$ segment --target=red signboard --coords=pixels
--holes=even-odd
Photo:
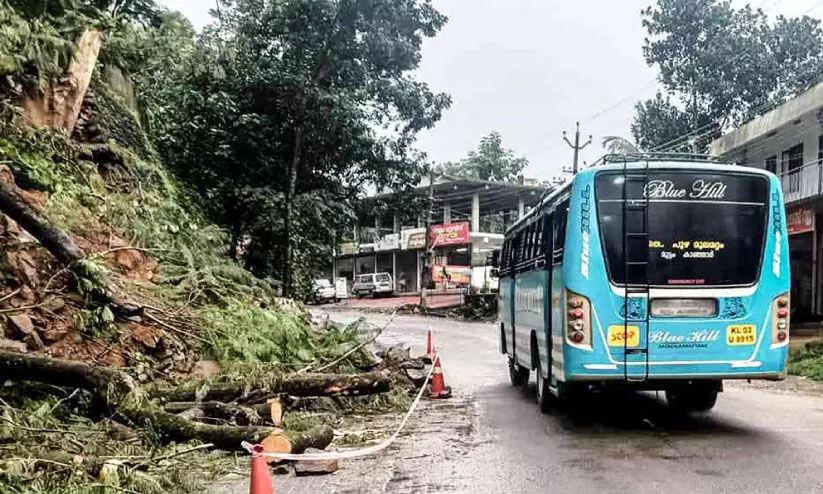
[[[811,232],[815,230],[815,214],[813,209],[801,208],[788,212],[787,217],[787,226],[789,235]]]
[[[430,231],[431,241],[431,245],[434,247],[450,245],[464,245],[469,243],[469,222],[461,222],[459,223],[454,223],[432,226]]]

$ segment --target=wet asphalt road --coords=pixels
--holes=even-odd
[[[409,343],[413,354],[423,354],[426,327],[430,324],[435,328],[437,349],[442,357],[446,383],[452,386],[456,395],[450,400],[423,403],[404,434],[388,451],[378,457],[342,462],[338,474],[317,478],[274,477],[278,493],[359,492],[490,492],[657,493],[714,493],[737,492],[792,493],[823,493],[823,397],[727,385],[710,417],[689,420],[672,415],[654,393],[598,397],[573,409],[559,408],[544,416],[534,402],[534,377],[525,389],[509,385],[504,356],[499,353],[495,325],[406,316],[397,318],[379,339],[383,344]],[[332,312],[334,320],[351,320],[360,314]],[[234,489],[219,492],[248,492],[247,484],[240,484]],[[375,324],[385,320],[385,315],[368,315]]]

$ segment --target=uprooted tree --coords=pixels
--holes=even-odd
[[[0,376],[55,385],[81,388],[91,392],[131,422],[141,426],[150,426],[161,432],[167,440],[186,441],[194,439],[213,444],[217,447],[225,449],[238,449],[243,441],[259,441],[271,435],[283,436],[289,452],[301,452],[309,447],[324,448],[334,439],[329,426],[318,426],[305,431],[286,431],[272,427],[252,426],[221,426],[199,423],[169,412],[152,402],[127,374],[108,368],[91,366],[84,363],[5,351],[0,350]]]

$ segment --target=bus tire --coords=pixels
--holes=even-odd
[[[546,413],[550,411],[551,407],[551,394],[549,390],[550,380],[545,376],[543,376],[542,365],[537,365],[536,375],[537,387],[536,398],[539,409],[542,413]]]
[[[508,364],[510,381],[513,386],[522,386],[528,383],[530,372],[528,368],[521,366],[515,362],[511,356],[508,360]]]
[[[692,383],[671,387],[665,391],[666,399],[668,406],[673,410],[680,413],[705,413],[711,410],[716,404],[718,393],[718,386],[712,382],[707,383]]]

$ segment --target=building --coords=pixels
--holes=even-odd
[[[823,269],[820,265],[823,225],[823,82],[774,109],[757,117],[710,143],[710,154],[737,164],[764,168],[777,174],[780,178],[786,203],[792,275],[792,304],[796,320],[820,319],[823,314]]]
[[[385,272],[392,274],[395,291],[399,293],[417,293],[430,276],[435,288],[443,290],[473,286],[480,291],[497,283],[489,277],[489,259],[492,252],[501,248],[505,229],[537,204],[547,189],[535,183],[526,185],[453,178],[441,175],[430,185],[427,180],[414,190],[410,196],[395,202],[390,194],[376,196],[368,200],[394,205],[380,213],[364,219],[337,248],[333,268],[335,283],[340,278],[346,279],[350,286],[355,276],[366,273]],[[431,237],[433,256],[431,271],[425,273],[426,221],[428,214],[428,196],[432,194],[432,218]]]

